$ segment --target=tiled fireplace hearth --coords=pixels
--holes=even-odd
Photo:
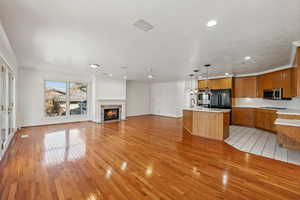
[[[126,114],[125,116],[126,110],[125,111],[126,105],[126,101],[124,100],[97,100],[96,103],[96,111],[95,116],[96,114],[95,121],[97,123],[101,123],[114,121],[125,120],[126,118]]]

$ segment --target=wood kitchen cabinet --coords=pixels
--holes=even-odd
[[[276,132],[276,126],[274,123],[277,117],[276,110],[259,109],[255,109],[255,127],[258,128],[269,131],[274,132]]]
[[[251,127],[255,127],[255,108],[240,108],[234,107],[233,109],[232,107],[231,118],[231,124],[236,125],[246,126]]]
[[[294,71],[291,67],[290,69],[283,70],[269,73],[258,76],[258,82],[257,80],[258,86],[258,97],[263,97],[264,90],[267,89],[279,88],[283,88],[283,98],[290,98],[294,96],[293,87],[293,75]]]
[[[232,78],[221,78],[217,79],[201,80],[198,81],[198,86],[199,90],[202,90],[207,88],[212,89],[232,89],[232,87],[233,83]]]
[[[293,89],[294,93],[294,96],[300,96],[300,47],[297,48],[297,49],[294,65],[292,76],[292,80],[294,84],[293,83],[294,87]]]
[[[257,76],[252,76],[250,77],[238,77],[233,79],[233,97],[236,98],[255,98],[258,96],[257,85]]]
[[[211,79],[208,83],[209,88],[212,89],[232,89],[232,78],[221,78],[219,79]]]
[[[208,81],[206,80],[199,80],[198,83],[198,88],[199,90],[203,90],[207,88],[208,88],[208,84],[207,84],[209,80]]]

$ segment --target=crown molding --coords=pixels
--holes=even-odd
[[[293,49],[292,50],[291,60],[289,65],[282,66],[272,69],[259,72],[246,74],[238,74],[225,76],[214,76],[207,78],[210,79],[226,78],[233,77],[245,77],[256,76],[265,74],[282,70],[292,68],[294,65],[296,55],[297,51],[297,48],[300,47],[300,41],[296,41],[292,42]],[[197,79],[200,80],[207,80],[204,78],[200,78],[202,79]]]
[[[286,65],[284,66],[279,67],[272,69],[263,71],[255,73],[243,74],[237,74],[233,75],[233,74],[226,76],[227,75],[221,76],[212,76],[207,79],[211,79],[225,78],[238,77],[245,77],[256,76],[265,74],[278,71],[291,68],[294,67],[290,65]],[[206,78],[200,78],[202,79],[197,79],[200,80],[206,80]]]
[[[263,71],[255,73],[245,74],[238,74],[234,76],[236,77],[241,77],[256,76],[261,75],[269,73],[278,71],[291,68],[293,67],[290,65],[284,65],[286,66],[282,66],[272,69]]]

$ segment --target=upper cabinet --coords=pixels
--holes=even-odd
[[[295,96],[295,94],[293,90],[293,81],[294,71],[292,68],[284,70],[269,73],[262,75],[258,76],[258,97],[263,97],[264,90],[267,89],[279,88],[283,88],[283,97],[286,98],[290,98],[294,96]]]
[[[206,81],[207,80],[199,80],[198,83],[199,90],[202,90],[207,88],[212,89],[232,89],[232,83],[233,85],[232,78],[220,78],[218,79],[210,79]]]
[[[204,80],[199,80],[198,83],[198,89],[201,90],[208,88],[208,81]]]
[[[233,97],[236,98],[255,98],[258,96],[257,89],[257,78],[256,76],[253,76],[249,77],[238,77],[233,79]]]
[[[296,55],[294,64],[293,73],[292,79],[294,80],[294,86],[295,96],[300,96],[300,47],[298,47]]]

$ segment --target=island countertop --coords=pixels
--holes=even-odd
[[[230,109],[226,109],[212,108],[196,107],[191,107],[193,108],[188,107],[184,107],[186,108],[183,108],[183,110],[195,111],[204,112],[219,112],[224,113],[229,112],[232,110]]]

